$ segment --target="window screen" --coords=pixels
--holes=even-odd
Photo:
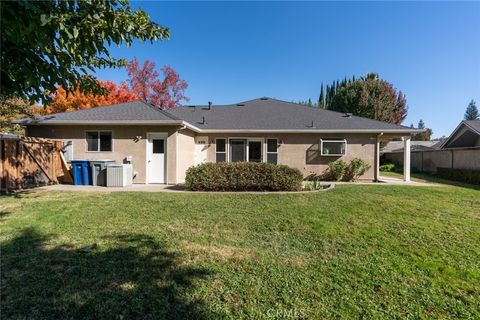
[[[216,139],[215,146],[216,144],[216,162],[226,162],[226,139],[220,138],[221,139]]]
[[[216,153],[216,162],[226,162],[226,153]]]
[[[87,151],[98,151],[98,132],[94,131],[89,131],[91,132],[86,132],[86,139],[87,147]]]
[[[153,153],[156,154],[163,154],[164,152],[164,140],[162,139],[153,139],[152,141]]]
[[[241,162],[246,161],[246,141],[244,140],[231,140],[229,141],[230,145],[230,161],[233,162]]]
[[[100,151],[112,151],[112,133],[110,132],[100,132]]]
[[[262,162],[262,149],[263,143],[260,141],[249,141],[248,144],[248,149],[249,147],[248,154],[248,161],[251,162]]]
[[[216,152],[226,152],[226,139],[216,139]]]
[[[86,131],[86,137],[87,151],[93,152],[106,151],[113,151],[112,144],[112,133],[108,131]]]
[[[267,152],[272,152],[276,153],[277,151],[277,139],[267,139]]]
[[[338,140],[332,141],[326,140],[322,140],[321,143],[322,147],[321,152],[321,154],[326,156],[330,155],[332,156],[341,155],[345,155],[346,153],[346,141],[344,140]]]
[[[278,163],[278,150],[277,152],[278,147],[278,143],[277,139],[267,139],[267,163],[271,163],[276,164]]]

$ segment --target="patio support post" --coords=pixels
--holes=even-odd
[[[404,138],[403,136],[404,146],[404,161],[403,176],[403,180],[408,183],[411,179],[410,175],[411,161],[411,152],[410,148],[411,144],[411,137],[409,136],[405,136]]]
[[[379,182],[380,180],[380,174],[379,170],[380,162],[380,138],[383,134],[384,133],[380,133],[376,138],[375,145],[374,165],[374,180],[375,182]]]

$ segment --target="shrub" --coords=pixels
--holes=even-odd
[[[347,181],[355,181],[361,176],[371,167],[367,162],[362,159],[358,158],[353,158],[350,162],[345,171],[344,180]]]
[[[206,163],[191,167],[187,170],[186,174],[185,185],[188,190],[197,191],[297,191],[302,189],[303,174],[297,169],[289,167],[285,165],[278,165],[266,163],[243,162],[227,163],[224,162],[220,163]]]
[[[394,163],[387,163],[385,164],[384,164],[379,167],[379,171],[384,172],[394,172],[396,169],[396,167]]]
[[[309,181],[305,182],[303,186],[303,190],[310,191],[315,191],[324,189],[324,187],[319,180],[312,180],[314,181]]]
[[[334,162],[330,162],[328,165],[329,169],[328,170],[328,174],[329,178],[333,180],[338,181],[342,179],[345,173],[346,169],[346,164],[343,160],[339,160]]]
[[[459,169],[455,169],[438,167],[437,170],[437,176],[441,178],[473,184],[480,184],[480,170]]]

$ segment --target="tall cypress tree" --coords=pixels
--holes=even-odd
[[[311,99],[309,98],[307,102],[307,106],[309,107],[313,107],[313,105]]]
[[[322,81],[321,87],[319,99],[318,103],[318,107],[324,109],[325,109],[325,103],[324,88],[323,83]]]
[[[476,106],[476,104],[474,100],[471,100],[465,112],[464,117],[465,120],[473,120],[480,119],[480,114]]]
[[[325,109],[328,109],[329,108],[330,100],[330,89],[329,85],[326,85],[325,100]]]

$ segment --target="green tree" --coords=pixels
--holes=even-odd
[[[320,94],[318,102],[318,107],[324,109],[325,109],[325,102],[324,87],[322,82],[321,87]]]
[[[24,130],[18,125],[11,124],[12,120],[28,117],[32,117],[36,116],[36,108],[30,106],[29,101],[25,99],[15,98],[7,98],[3,96],[0,96],[0,133],[10,133],[20,135],[24,135]]]
[[[310,98],[309,98],[306,105],[309,107],[314,107],[314,106]]]
[[[126,0],[92,0],[88,1],[74,0],[65,1],[50,0],[46,1],[5,1],[1,3],[1,94],[7,97],[27,97],[32,101],[50,102],[49,92],[54,92],[58,85],[73,92],[77,87],[86,93],[106,94],[105,90],[100,87],[96,79],[88,74],[99,68],[113,68],[125,66],[126,60],[110,56],[108,46],[113,45],[131,45],[134,40],[153,41],[169,37],[169,30],[151,21],[147,13],[139,9],[134,11]]]
[[[351,113],[355,115],[396,124],[401,124],[407,114],[407,104],[406,99],[402,92],[397,92],[393,85],[382,79],[376,73],[368,73],[365,77],[347,82],[344,86],[339,86],[337,92],[335,92],[327,108],[334,111],[347,113]]]
[[[424,121],[421,119],[420,118],[417,128],[419,129],[423,129],[426,131],[419,133],[413,134],[412,136],[412,140],[415,141],[430,141],[432,136],[433,132],[430,128],[426,128],[425,125]],[[412,123],[411,128],[413,128],[413,124]]]
[[[474,100],[471,100],[471,101],[467,107],[464,115],[464,119],[467,120],[473,120],[480,119],[480,114],[477,108],[476,104]]]

